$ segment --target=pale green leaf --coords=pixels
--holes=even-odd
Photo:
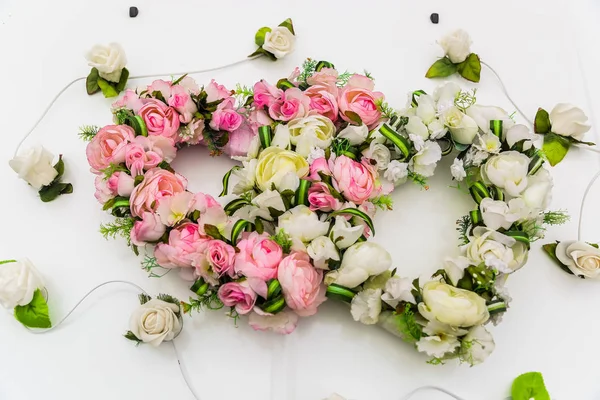
[[[15,307],[14,312],[15,318],[24,325],[31,328],[51,328],[51,321],[49,315],[48,305],[39,288],[34,293],[33,299],[28,305]]]

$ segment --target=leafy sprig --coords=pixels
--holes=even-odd
[[[410,303],[406,303],[402,312],[398,314],[397,323],[398,328],[402,335],[403,340],[412,343],[419,341],[423,335],[422,328],[416,321],[415,316]]]
[[[104,174],[104,178],[105,180],[111,177],[114,173],[118,171],[122,172],[126,172],[128,171],[126,167],[120,164],[109,163],[111,164],[106,168],[100,171]]]
[[[377,207],[378,207],[383,210],[392,210],[393,208],[393,200],[390,195],[383,195],[375,198],[371,200],[372,203]]]
[[[290,237],[283,229],[279,229],[275,235],[271,236],[271,239],[277,243],[282,249],[285,254],[289,253],[292,245],[292,242]]]
[[[477,89],[475,88],[470,91],[462,91],[457,94],[454,101],[455,106],[462,112],[465,113],[468,108],[476,103],[476,95]]]
[[[79,126],[79,131],[78,135],[82,140],[90,142],[98,132],[100,129],[100,127],[93,125],[84,125],[80,127]]]
[[[133,218],[124,217],[122,218],[116,218],[115,223],[100,224],[100,232],[103,236],[106,239],[110,238],[114,239],[118,236],[125,238],[129,247],[131,244],[131,239],[130,235],[135,221]]]
[[[384,117],[390,119],[397,115],[396,111],[386,102],[382,99],[378,99],[377,101],[376,99],[376,105],[379,110],[383,116]]]
[[[307,84],[307,79],[309,78],[316,72],[316,68],[318,64],[318,61],[308,58],[303,62],[302,67],[302,69],[297,79],[299,82]]]
[[[428,190],[429,188],[426,177],[423,176],[417,173],[410,171],[408,171],[408,178],[412,180],[415,183],[421,186],[422,186],[423,189]]]
[[[566,211],[562,210],[555,211],[543,212],[543,223],[550,225],[562,225],[570,220],[570,215]]]
[[[348,71],[346,71],[341,74],[339,74],[337,80],[336,84],[338,87],[342,87],[346,85],[351,77],[355,74]]]
[[[138,339],[132,331],[127,331],[126,334],[122,335],[127,339],[136,342],[136,346],[140,345],[142,342],[139,338]]]
[[[456,229],[459,233],[459,238],[461,246],[469,243],[469,239],[468,234],[472,224],[471,219],[469,215],[465,215],[458,220],[456,222],[458,226]]]
[[[181,302],[181,304],[184,314],[188,314],[194,311],[199,312],[204,309],[213,310],[218,310],[224,307],[224,305],[219,298],[216,290],[210,289],[201,295],[199,295],[195,298],[189,297],[189,303]]]
[[[162,267],[157,263],[157,259],[146,254],[144,258],[141,262],[142,269],[149,273],[148,277],[155,278],[164,276],[169,273],[173,269],[166,269]],[[161,274],[158,274],[153,271],[157,269],[165,270],[167,271]]]

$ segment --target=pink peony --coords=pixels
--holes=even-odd
[[[213,130],[220,131],[227,131],[231,132],[237,130],[243,122],[243,118],[234,108],[234,99],[230,97],[219,104],[216,111],[212,115],[210,126]]]
[[[298,315],[290,310],[287,309],[274,315],[264,313],[260,314],[256,312],[251,313],[249,317],[249,324],[254,330],[263,331],[271,331],[280,334],[288,334],[294,331],[297,325],[298,319]]]
[[[161,79],[153,81],[147,88],[146,90],[149,96],[154,97],[154,92],[159,92],[166,101],[171,95],[172,86],[172,82],[168,81],[160,80]]]
[[[337,185],[337,189],[343,194],[345,198],[359,205],[370,197],[374,188],[374,180],[370,171],[363,165],[345,156],[339,156],[334,161],[332,171]]]
[[[315,182],[310,186],[308,193],[308,200],[310,204],[310,209],[313,211],[322,211],[329,212],[340,209],[342,203],[332,195],[330,190],[326,184],[322,182]]]
[[[322,283],[323,277],[323,271],[314,267],[310,262],[310,258],[306,253],[300,252],[296,252],[289,255],[282,260],[279,266],[277,277],[281,285],[286,304],[300,316],[309,316],[315,314],[318,306],[326,300],[325,294],[326,290]]]
[[[321,71],[315,73],[306,80],[309,85],[319,85],[324,86],[330,88],[336,87],[336,85],[338,78],[338,73],[336,69],[330,68],[322,68]]]
[[[244,282],[239,283],[237,282],[229,282],[219,287],[218,294],[219,298],[224,305],[228,307],[235,307],[238,314],[243,315],[249,313],[253,309],[257,299],[256,293]]]
[[[241,250],[237,255],[235,262],[235,272],[243,275],[249,278],[255,278],[264,281],[277,277],[277,269],[283,253],[281,248],[277,243],[270,239],[268,235],[255,232],[243,233],[243,238],[236,246]]]
[[[230,133],[228,141],[226,145],[223,149],[224,152],[231,157],[244,156],[248,155],[248,150],[252,141],[257,134],[253,131],[249,125],[244,123],[236,130]]]
[[[374,82],[366,76],[356,74],[351,77],[346,86],[341,89],[338,96],[338,103],[339,109],[342,119],[351,123],[360,124],[361,122],[372,128],[378,123],[381,117],[381,113],[376,104],[378,100],[383,100],[384,96],[382,92],[373,92],[374,86]]]
[[[320,85],[315,85],[308,88],[304,93],[311,99],[310,108],[311,109],[335,122],[338,118],[337,91],[337,87],[333,86],[333,90],[329,90],[330,88]]]
[[[254,84],[254,104],[257,109],[264,107],[270,107],[276,100],[280,99],[283,95],[283,91],[275,86],[270,84],[264,80],[262,80]]]
[[[227,90],[225,86],[216,83],[213,78],[211,81],[204,89],[207,95],[206,100],[207,103],[210,103],[227,98],[227,97],[231,96],[231,91]]]
[[[92,169],[92,172],[97,173],[106,168],[111,164],[119,164],[125,161],[125,148],[128,143],[134,140],[135,134],[131,127],[124,125],[108,125],[99,130],[92,140],[87,146],[86,151],[87,160]]]
[[[148,242],[154,242],[159,240],[163,236],[166,231],[166,226],[162,224],[158,215],[150,212],[143,212],[142,221],[137,221],[135,222],[130,234],[132,243],[137,246],[143,246]]]
[[[192,267],[194,262],[199,256],[203,254],[207,246],[211,239],[200,235],[198,229],[198,225],[190,222],[186,222],[171,230],[169,234],[169,239],[168,244],[161,243],[155,248],[154,255],[159,265],[165,268]]]
[[[95,189],[96,187],[95,197],[101,204],[105,204],[109,200],[117,196],[129,197],[134,189],[134,178],[125,172],[117,171],[112,176],[107,179],[100,175],[96,176],[95,181]]]
[[[124,93],[124,94],[119,100],[115,101],[112,105],[113,110],[124,108],[125,109],[131,110],[136,114],[143,104],[143,100],[139,98],[138,94],[134,91],[128,88]]]
[[[145,211],[155,212],[157,208],[159,199],[169,196],[185,191],[187,184],[187,180],[181,175],[158,168],[153,168],[145,173],[143,181],[133,189],[130,199],[132,217],[141,217]]]
[[[328,160],[322,156],[321,158],[315,159],[310,166],[310,173],[308,178],[313,181],[321,181],[321,177],[320,177],[319,173],[330,176],[332,173],[330,169]]]
[[[220,277],[227,273],[231,278],[234,274],[234,263],[236,255],[235,249],[230,245],[220,240],[211,240],[208,244],[206,251],[206,258],[213,271]]]
[[[168,99],[168,105],[176,110],[180,114],[179,116],[180,122],[186,124],[192,121],[193,116],[198,110],[196,105],[188,91],[184,87],[179,85],[174,85],[171,90],[171,95]]]
[[[282,96],[269,106],[269,116],[275,120],[289,121],[295,118],[303,117],[307,115],[310,109],[310,98],[297,88],[290,88],[285,91]]]
[[[171,139],[175,142],[179,141],[178,131],[180,124],[179,114],[175,110],[175,109],[156,99],[148,99],[146,103],[141,107],[138,113],[145,123],[148,131],[148,135],[152,136],[154,135],[167,137]]]
[[[125,163],[127,167],[131,172],[132,176],[143,175],[145,170],[148,170],[155,167],[163,161],[161,155],[153,151],[147,151],[143,146],[135,142],[127,145],[125,149]]]

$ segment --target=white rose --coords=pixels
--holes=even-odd
[[[326,236],[319,236],[311,241],[311,242],[307,247],[307,252],[313,261],[314,267],[321,269],[329,269],[328,262],[331,258],[331,260],[339,261],[340,257],[337,249],[334,243]]]
[[[484,362],[495,349],[495,343],[491,334],[483,326],[479,325],[472,328],[463,339],[462,359],[464,359],[472,365],[476,365]]]
[[[477,135],[477,139],[474,142],[474,147],[482,151],[493,154],[498,154],[501,150],[501,142],[499,138],[492,133],[486,133],[482,135]]]
[[[516,214],[505,201],[498,200],[494,200],[490,198],[484,198],[479,205],[485,226],[493,230],[499,230],[500,228],[509,229],[512,224],[520,219],[520,209]]]
[[[471,53],[470,46],[472,42],[468,33],[461,29],[459,29],[446,35],[438,42],[443,49],[447,57],[455,64],[463,62]]]
[[[367,325],[377,324],[379,315],[381,313],[382,303],[381,301],[382,289],[366,289],[355,295],[351,303],[351,313],[354,320]]]
[[[303,157],[307,157],[310,153],[312,148],[316,147],[324,149],[328,148],[331,144],[336,131],[335,125],[328,117],[318,115],[310,115],[306,117],[294,119],[288,122],[287,127],[289,129],[290,141],[295,146],[295,151]]]
[[[461,91],[460,86],[454,82],[446,82],[439,86],[434,90],[433,97],[437,104],[437,110],[438,114],[442,113],[455,105],[454,103],[457,96]]]
[[[458,143],[468,145],[472,143],[479,129],[477,123],[469,116],[463,113],[455,106],[451,106],[444,111],[441,115],[441,119],[445,126],[449,128],[453,140]]]
[[[256,182],[256,167],[258,162],[256,158],[251,160],[242,162],[243,166],[242,169],[234,170],[233,175],[235,175],[239,180],[234,187],[232,191],[235,194],[241,194],[245,192],[253,189]]]
[[[171,341],[178,335],[182,328],[181,322],[176,314],[180,312],[180,306],[157,299],[152,299],[141,306],[132,313],[130,320],[130,331],[140,340],[145,343],[148,343],[155,347],[159,345],[164,341]]]
[[[414,295],[411,292],[413,288],[412,280],[408,278],[392,277],[386,281],[386,283],[384,292],[381,298],[384,302],[388,304],[394,308],[402,301],[406,302],[415,303]]]
[[[514,125],[514,121],[509,116],[505,110],[499,107],[493,106],[485,106],[475,104],[466,109],[466,114],[474,120],[483,133],[491,133],[490,125],[490,121],[495,120],[501,120],[503,123],[503,132],[505,132]]]
[[[462,181],[466,176],[466,172],[464,168],[463,160],[461,159],[455,158],[457,159],[454,159],[453,163],[450,169],[451,169],[451,175],[458,181]]]
[[[410,161],[409,167],[416,173],[426,177],[433,176],[437,163],[442,158],[442,152],[440,146],[436,142],[430,141],[426,141],[424,147],[418,153],[414,155]]]
[[[551,200],[553,181],[551,174],[544,168],[540,168],[535,174],[528,177],[528,181],[527,188],[521,193],[520,197],[525,203],[525,205],[534,211],[542,211],[547,208]]]
[[[549,115],[551,123],[551,131],[562,136],[570,136],[578,140],[582,140],[583,134],[590,130],[591,126],[586,123],[588,119],[583,110],[571,104],[563,103],[558,103],[552,110]]]
[[[389,148],[383,144],[375,142],[371,142],[369,148],[365,149],[362,154],[367,158],[371,159],[376,161],[377,168],[381,170],[386,168],[389,163],[391,158],[391,154]]]
[[[388,166],[384,173],[384,178],[388,180],[397,185],[406,182],[408,174],[408,164],[400,162],[397,160],[391,160]]]
[[[10,261],[0,264],[0,304],[7,309],[13,309],[17,306],[24,306],[30,303],[36,290],[44,288],[44,284],[41,276],[30,260],[26,258],[18,261]]]
[[[419,136],[424,139],[429,139],[429,131],[427,127],[421,119],[420,117],[416,116],[411,116],[408,118],[408,122],[405,126],[406,131],[410,134],[414,135]]]
[[[20,178],[24,180],[37,190],[44,186],[49,185],[58,174],[52,163],[54,155],[41,146],[36,146],[20,152],[18,156],[9,161],[10,167],[18,174]]]
[[[422,290],[423,302],[419,303],[418,308],[421,315],[428,320],[433,321],[437,321],[455,327],[468,327],[482,324],[489,319],[489,314],[485,300],[474,292],[462,289],[437,281],[430,281],[424,285]]]
[[[437,119],[435,119],[430,123],[429,123],[427,127],[429,131],[430,139],[434,140],[439,139],[445,136],[448,131],[448,130],[444,125],[442,122]]]
[[[421,95],[418,99],[418,103],[416,111],[416,115],[421,119],[424,124],[428,125],[433,122],[436,116],[436,110],[435,103],[432,97],[428,95]]]
[[[523,150],[527,150],[531,148],[534,144],[534,142],[538,141],[540,136],[533,133],[526,126],[521,124],[517,124],[508,129],[506,133],[506,141],[509,147],[511,147],[517,143],[524,140],[523,146]]]
[[[464,270],[472,264],[472,263],[468,258],[461,256],[454,258],[447,257],[444,261],[444,269],[451,283],[456,286],[460,280],[464,277]]]
[[[447,335],[441,336],[425,336],[420,339],[416,344],[418,351],[425,353],[429,356],[441,358],[447,353],[453,352],[460,344],[457,338],[453,336]]]
[[[123,68],[125,68],[127,61],[124,50],[120,44],[116,43],[111,43],[107,46],[101,45],[96,45],[85,55],[88,61],[88,65],[97,69],[100,77],[112,82],[119,82]]]
[[[499,188],[504,189],[507,194],[511,196],[518,196],[521,192],[527,188],[528,182],[528,169],[530,161],[529,157],[517,151],[507,151],[491,157],[487,161],[481,169],[481,175],[486,183],[495,185]]]
[[[349,125],[341,131],[337,136],[339,138],[346,138],[351,145],[359,145],[363,143],[366,139],[369,133],[369,130],[367,126],[363,124],[359,125]]]
[[[504,273],[510,273],[515,271],[524,265],[527,260],[528,255],[528,251],[525,244],[510,237],[485,227],[477,227],[473,230],[473,234],[468,244],[464,246],[465,256],[472,261],[475,266],[484,263],[488,266],[492,266]]]
[[[294,51],[295,43],[296,39],[293,33],[288,28],[284,27],[278,26],[265,34],[265,39],[262,48],[272,54],[279,59]]]
[[[349,247],[355,243],[362,235],[364,231],[364,226],[362,225],[353,226],[345,217],[341,216],[336,216],[335,223],[330,232],[330,237],[334,244],[340,249],[344,249]]]
[[[320,236],[325,236],[329,229],[329,223],[320,221],[317,214],[304,205],[298,205],[278,217],[278,230],[284,230],[287,234],[293,238],[296,238],[305,243],[307,243]]]
[[[328,273],[324,281],[328,285],[333,283],[350,288],[353,288],[363,283],[371,276],[378,275],[389,269],[392,263],[391,256],[383,247],[375,243],[369,242],[360,242],[352,246],[346,250],[339,269]]]
[[[584,242],[578,241],[564,241],[559,243],[556,248],[556,256],[560,262],[567,266],[571,272],[577,276],[588,278],[596,279],[600,278],[600,250]],[[1,271],[2,266],[0,266]]]

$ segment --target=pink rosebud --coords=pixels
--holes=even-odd
[[[310,264],[310,258],[306,253],[300,252],[296,252],[291,254],[283,259],[279,265],[278,274],[278,279],[281,285],[286,304],[300,316],[309,316],[315,314],[318,306],[326,300],[325,291],[325,287],[322,283],[323,277],[323,271]]]
[[[308,193],[308,200],[310,204],[310,209],[313,211],[322,211],[329,212],[340,209],[342,203],[331,194],[330,190],[326,184],[322,182],[315,182],[310,186]]]
[[[125,109],[132,110],[135,114],[142,107],[143,103],[136,92],[128,88],[124,93],[124,94],[119,100],[115,101],[112,105],[112,109],[115,110],[123,108]]]
[[[319,173],[330,176],[332,175],[329,165],[328,161],[325,157],[321,157],[314,160],[310,167],[310,173],[308,178],[313,181],[321,181],[321,177],[320,177]]]
[[[103,205],[108,201],[116,196],[116,192],[112,192],[114,191],[108,185],[108,180],[105,180],[102,175],[97,175],[94,182],[96,190],[94,195],[98,202]]]
[[[320,85],[328,87],[335,87],[338,79],[338,73],[336,69],[330,68],[324,68],[320,71],[315,73],[306,80],[309,85]]]
[[[248,117],[248,122],[254,133],[258,135],[258,128],[262,126],[271,125],[273,124],[273,121],[265,111],[261,109],[256,109],[251,111]]]
[[[181,175],[158,168],[153,168],[145,173],[142,182],[135,187],[130,198],[131,212],[133,217],[141,217],[145,211],[155,212],[157,208],[159,200],[164,197],[172,196],[177,193],[186,191],[187,180]]]
[[[287,79],[291,82],[295,82],[298,77],[300,76],[301,72],[299,67],[295,67],[295,68],[292,72],[288,77]]]
[[[290,88],[283,93],[282,97],[278,99],[269,106],[269,116],[275,120],[289,121],[295,118],[305,117],[310,110],[310,98],[297,88]]]
[[[125,161],[125,148],[127,144],[134,140],[135,134],[131,127],[124,125],[108,125],[99,130],[90,143],[86,146],[86,155],[90,166],[93,172],[97,174],[102,170],[106,168],[112,163],[119,164]]]
[[[133,176],[142,175],[144,174],[144,170],[148,170],[157,166],[162,160],[161,155],[153,151],[147,151],[143,146],[136,142],[127,144],[125,151],[125,163]]]
[[[253,131],[248,124],[242,124],[238,129],[230,133],[228,142],[223,149],[224,152],[231,157],[241,156],[245,156],[248,154],[248,150],[252,141],[257,134]]]
[[[207,95],[206,100],[207,103],[211,103],[231,96],[231,91],[227,90],[225,86],[216,83],[213,78],[211,81],[204,89]]]
[[[257,232],[243,233],[243,239],[236,245],[240,250],[236,257],[235,264],[235,272],[243,275],[249,278],[256,278],[265,281],[277,277],[277,269],[283,253],[280,246],[265,234],[258,234]]]
[[[208,244],[206,251],[206,259],[213,271],[220,277],[227,273],[231,278],[234,274],[234,263],[236,255],[235,249],[230,245],[220,240],[211,240]]]
[[[107,179],[100,175],[96,176],[95,181],[95,189],[96,187],[95,197],[101,204],[105,204],[109,200],[117,196],[129,197],[134,189],[134,180],[127,172],[117,171]]]
[[[208,243],[211,239],[200,235],[197,224],[189,222],[180,225],[170,231],[168,244],[163,243],[159,243],[155,249],[154,254],[159,265],[165,268],[192,267],[194,260],[203,255]]]
[[[187,123],[191,122],[194,114],[198,111],[197,107],[186,88],[180,85],[172,86],[171,95],[168,99],[168,105],[172,107],[180,114],[179,118],[181,123]]]
[[[220,131],[227,131],[231,132],[237,130],[243,122],[243,118],[234,108],[234,98],[227,98],[217,106],[217,110],[212,115],[210,126],[213,130]]]
[[[272,314],[260,314],[256,312],[251,313],[249,317],[249,324],[254,330],[261,331],[269,331],[280,334],[289,334],[295,330],[298,320],[298,315],[289,309],[287,309],[274,315]]]
[[[377,105],[378,101],[383,100],[384,96],[382,92],[373,92],[374,84],[372,80],[365,76],[355,74],[348,82],[346,86],[340,90],[338,97],[338,105],[341,117],[346,121],[356,124],[363,123],[372,129],[379,121],[381,117],[381,113]]]
[[[188,93],[195,95],[199,95],[200,91],[200,89],[198,85],[195,81],[194,79],[189,76],[185,76],[178,84],[178,86],[185,88]]]
[[[163,136],[171,139],[175,142],[179,142],[178,130],[180,126],[180,122],[179,115],[174,108],[168,106],[159,100],[153,99],[148,99],[146,103],[139,109],[138,114],[145,122],[149,135]]]
[[[162,96],[165,100],[169,98],[171,94],[172,82],[161,80],[156,80],[151,83],[147,88],[147,92],[150,96],[154,96],[154,92],[160,92]]]
[[[262,80],[254,84],[254,104],[257,109],[264,107],[268,107],[272,105],[276,100],[280,99],[283,95],[283,90],[279,89],[275,86],[270,84],[263,80]]]
[[[369,170],[364,165],[353,160],[346,156],[339,156],[335,159],[332,172],[337,185],[337,189],[343,194],[345,198],[359,205],[370,197],[374,188],[374,181],[373,176]]]
[[[136,221],[131,231],[131,240],[134,245],[139,246],[143,246],[149,242],[154,242],[159,240],[163,236],[166,231],[166,226],[162,224],[158,215],[150,212],[145,212],[142,217],[142,221]]]
[[[230,282],[220,286],[218,293],[219,298],[224,305],[228,307],[235,307],[238,314],[243,315],[249,313],[253,309],[257,299],[256,293],[244,282],[240,283],[236,282]]]
[[[310,108],[311,109],[335,122],[338,118],[337,91],[337,87],[328,88],[328,87],[320,85],[315,85],[308,88],[304,93],[311,99]]]
[[[216,207],[221,207],[220,203],[217,201],[210,195],[202,193],[195,193],[194,200],[191,207],[192,210],[198,210],[202,214],[206,213],[208,209]]]

